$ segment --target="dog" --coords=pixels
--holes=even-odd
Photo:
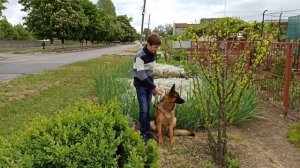
[[[157,109],[155,115],[155,120],[150,122],[150,129],[158,134],[158,142],[159,144],[163,144],[163,134],[166,134],[170,139],[170,144],[175,146],[175,142],[174,135],[192,136],[196,135],[192,132],[187,130],[183,130],[175,129],[177,120],[175,116],[175,110],[176,104],[182,104],[186,101],[185,100],[181,98],[179,94],[175,91],[175,83],[171,88],[171,90],[165,94],[157,106]]]

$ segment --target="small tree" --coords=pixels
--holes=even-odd
[[[7,8],[2,4],[4,3],[8,2],[6,1],[8,0],[0,0],[0,18],[2,15],[2,10],[5,10]]]
[[[227,147],[227,127],[229,124],[233,114],[237,111],[237,108],[241,102],[241,99],[247,88],[248,88],[253,84],[253,80],[255,76],[255,72],[262,62],[264,56],[268,53],[270,40],[262,39],[254,43],[253,41],[258,38],[258,34],[253,29],[252,24],[244,25],[244,29],[233,29],[232,27],[235,23],[239,23],[241,20],[230,18],[225,18],[219,23],[223,24],[212,24],[207,28],[210,30],[208,35],[212,40],[205,43],[207,51],[205,52],[204,56],[193,62],[194,68],[196,68],[199,75],[203,77],[201,82],[197,76],[194,80],[195,88],[195,93],[198,98],[199,106],[204,106],[200,109],[204,110],[206,121],[205,125],[208,130],[208,138],[209,146],[214,162],[222,167],[226,167]],[[245,43],[245,47],[240,58],[231,64],[228,61],[229,55],[231,55],[239,43],[235,43],[230,46],[227,40],[231,34],[238,33],[237,30],[248,34],[249,35]],[[206,100],[201,99],[200,93],[202,95],[201,84],[205,82],[208,84],[209,89]],[[188,34],[195,43],[198,43],[200,39],[196,32],[190,32]],[[251,47],[254,52],[251,67],[246,68],[247,63],[250,61],[250,51]],[[216,127],[212,127],[212,115],[217,115],[217,123]],[[211,107],[212,102],[217,105],[217,114],[213,114]],[[196,55],[199,55],[199,51],[196,47]],[[223,47],[219,44],[224,44]]]

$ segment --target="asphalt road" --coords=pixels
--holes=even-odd
[[[126,53],[125,50],[132,47],[137,46],[137,44],[131,44],[129,45],[120,45],[112,47],[90,50],[73,52],[63,53],[48,53],[42,54],[44,53],[24,54],[10,54],[6,53],[0,54],[0,82],[12,79],[22,75],[33,74],[60,67],[64,65],[76,62],[95,58],[110,54],[125,55],[131,53]]]

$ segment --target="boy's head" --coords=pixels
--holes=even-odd
[[[148,43],[147,47],[149,51],[155,53],[159,48],[161,44],[161,42],[160,38],[157,34],[153,34],[153,33],[149,35],[148,35],[147,39],[147,43]]]

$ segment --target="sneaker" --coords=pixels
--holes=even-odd
[[[141,135],[141,136],[145,143],[147,143],[148,139],[147,135]]]
[[[150,132],[147,134],[147,139],[150,140],[151,139],[156,141],[157,143],[158,139],[157,137],[154,133]]]

